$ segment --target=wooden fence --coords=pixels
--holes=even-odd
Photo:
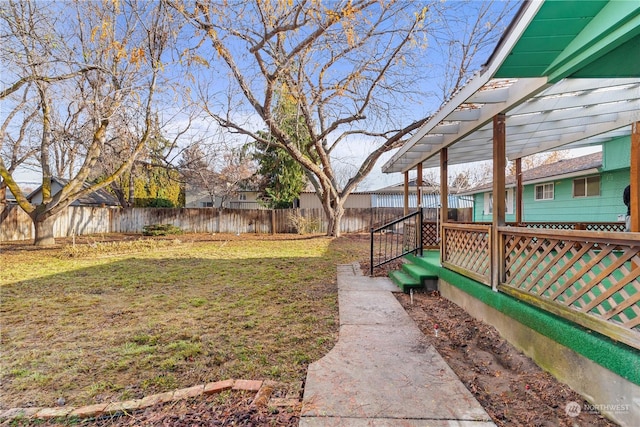
[[[300,218],[298,223],[305,223],[310,227],[310,231],[326,232],[328,222],[322,209],[290,209],[268,210],[246,209],[182,208],[130,208],[70,207],[57,216],[54,228],[54,237],[68,237],[75,235],[110,233],[140,233],[145,225],[160,224],[172,224],[181,228],[184,232],[197,233],[298,233],[292,217]],[[403,215],[403,208],[351,208],[346,210],[341,223],[341,231],[345,233],[362,232],[369,232],[370,228],[393,220]],[[11,204],[0,215],[0,241],[30,240],[34,237],[33,225],[29,216],[17,206]]]

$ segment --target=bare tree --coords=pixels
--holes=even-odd
[[[287,151],[309,174],[329,221],[327,235],[338,236],[346,198],[368,174],[382,154],[398,146],[425,122],[426,113],[415,113],[427,96],[424,82],[430,66],[424,60],[431,30],[448,23],[440,21],[447,3],[439,2],[422,3],[401,1],[382,2],[371,0],[334,1],[264,2],[229,1],[224,3],[200,0],[186,4],[182,1],[166,0],[188,20],[199,43],[186,53],[197,64],[216,64],[221,61],[226,67],[227,75],[216,74],[216,69],[204,70],[199,79],[209,85],[200,87],[201,101],[207,113],[223,127],[265,143],[258,130],[267,128],[275,143]],[[285,84],[311,142],[301,148],[282,126],[275,115],[278,89]],[[341,184],[333,163],[343,144],[368,146],[364,159]],[[479,50],[474,45],[497,39],[497,27],[477,25],[469,39],[464,64],[470,63]],[[470,71],[464,69],[449,90],[454,92]]]
[[[201,144],[193,144],[184,151],[178,167],[189,191],[197,192],[205,192],[209,198],[212,207],[224,207],[226,201],[237,194],[242,187],[250,182],[256,171],[255,165],[249,156],[244,153],[242,149],[235,149],[224,144],[207,145]]]
[[[19,167],[26,165],[38,151],[38,146],[35,140],[32,127],[37,118],[38,112],[37,104],[36,106],[30,98],[30,88],[28,84],[21,92],[20,96],[16,93],[7,96],[13,101],[14,105],[5,117],[0,128],[0,157],[5,160],[5,165],[9,174],[14,173]],[[7,184],[3,177],[0,181],[0,213],[6,206],[6,196]]]
[[[569,157],[569,150],[558,150],[553,152],[539,153],[524,157],[521,160],[521,166],[523,171],[544,165],[552,164]],[[507,166],[508,173],[515,176],[515,162],[509,162]]]
[[[517,3],[500,0],[488,0],[484,1],[470,0],[451,2],[449,9],[434,9],[439,15],[439,20],[443,25],[437,25],[432,33],[433,46],[440,51],[440,55],[445,61],[434,64],[434,72],[443,76],[438,82],[440,91],[438,95],[441,101],[445,101],[459,89],[463,86],[470,74],[481,67],[479,61],[487,59],[479,55],[495,45],[496,40],[495,36],[502,33]]]
[[[38,206],[29,202],[15,181],[5,156],[0,157],[0,176],[16,197],[18,204],[32,218],[35,228],[35,245],[54,244],[53,225],[56,215],[77,199],[108,185],[129,168],[150,137],[158,80],[165,65],[163,55],[172,36],[171,18],[163,3],[152,1],[131,1],[109,2],[82,0],[66,3],[9,0],[1,3],[2,35],[2,57],[10,71],[3,74],[0,95],[3,105],[15,106],[9,96],[26,87],[27,97],[37,103],[38,164],[42,177],[42,201]],[[132,135],[130,154],[98,183],[84,185],[90,180],[105,146],[114,133],[113,124],[122,122],[116,119],[132,112],[139,131]],[[65,173],[70,179],[60,192],[52,194],[51,182],[54,173]],[[15,147],[20,141],[3,137],[1,144]]]

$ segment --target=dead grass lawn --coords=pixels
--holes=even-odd
[[[69,240],[52,249],[38,249],[24,245],[4,244],[0,247],[0,351],[2,358],[0,369],[0,408],[36,406],[53,406],[60,396],[73,406],[134,398],[171,389],[230,378],[269,379],[294,384],[304,379],[308,364],[326,354],[336,342],[338,327],[336,264],[367,259],[368,236],[347,236],[333,240],[320,236],[182,235],[177,239],[158,239],[153,242],[138,242],[139,236],[113,236],[78,239],[73,246]],[[129,243],[106,243],[124,238]]]

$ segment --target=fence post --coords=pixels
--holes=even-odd
[[[271,209],[271,226],[272,234],[276,234],[276,225],[275,210],[273,209]]]
[[[374,254],[374,229],[372,226],[370,229],[370,277],[373,277]]]

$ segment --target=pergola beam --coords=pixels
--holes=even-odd
[[[471,161],[461,152],[476,151],[475,161],[491,159],[492,117],[498,113],[505,113],[508,118],[507,132],[510,140],[507,150],[508,158],[521,157],[556,148],[562,145],[572,148],[606,142],[617,135],[607,133],[621,129],[627,136],[630,130],[628,125],[640,120],[640,80],[636,78],[566,79],[552,86],[542,78],[526,78],[513,81],[493,80],[480,90],[482,97],[500,100],[502,96],[490,96],[495,90],[503,95],[508,88],[509,98],[506,102],[474,104],[465,101],[447,114],[439,115],[440,121],[430,120],[426,128],[421,129],[410,148],[403,147],[382,169],[388,172],[397,172],[411,170],[420,162],[426,167],[438,167],[437,156],[442,147],[449,147],[449,164],[457,164]],[[594,138],[590,143],[584,140]]]

